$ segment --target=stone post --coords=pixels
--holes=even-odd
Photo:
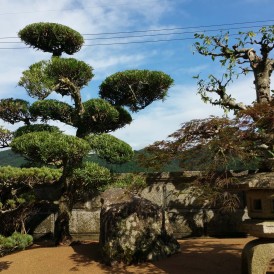
[[[245,220],[242,225],[243,231],[258,238],[246,244],[242,252],[242,274],[265,274],[272,259],[274,259],[274,172],[270,173],[260,173],[256,174],[250,178],[247,178],[247,185],[248,187],[246,193],[248,214],[251,219]]]

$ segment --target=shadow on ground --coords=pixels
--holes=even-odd
[[[100,250],[98,242],[94,242],[90,243],[86,243],[78,244],[72,246],[75,253],[70,256],[70,259],[74,261],[75,267],[69,271],[78,271],[80,267],[85,267],[91,264],[97,264],[104,273],[123,274],[128,274],[145,273],[156,274],[164,273],[166,272],[161,272],[158,268],[151,264],[151,265],[146,263],[132,266],[128,266],[121,264],[111,266],[107,266],[101,263],[101,257]]]
[[[181,243],[181,253],[175,255],[167,259],[154,263],[155,266],[167,273],[178,274],[186,273],[189,274],[210,274],[214,273],[231,274],[241,273],[241,255],[242,247],[238,244],[223,244],[219,242],[214,243],[212,239],[208,241],[204,239],[203,241],[197,240],[191,240],[185,241]]]
[[[92,243],[83,243],[72,245],[72,247],[75,253],[70,256],[70,259],[74,261],[75,265],[75,268],[78,268],[80,266],[87,266],[92,263],[100,263],[100,256],[99,243],[95,242],[90,242]]]
[[[4,262],[0,262],[0,272],[8,269],[12,262],[6,261],[2,261]]]
[[[241,253],[243,246],[236,241],[232,243],[225,239],[223,241],[211,239],[208,240],[204,239],[192,239],[188,240],[180,241],[181,247],[181,252],[170,257],[156,262],[129,266],[118,264],[111,267],[101,264],[99,245],[97,242],[85,243],[73,246],[74,251],[75,253],[69,257],[75,262],[75,267],[70,271],[78,271],[78,267],[87,266],[90,264],[97,264],[104,273],[122,274],[141,273],[160,274],[164,273],[173,274],[211,274],[216,273],[229,274],[233,273],[234,274],[241,273]]]

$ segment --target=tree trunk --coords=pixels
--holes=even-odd
[[[57,218],[55,222],[54,234],[55,242],[56,245],[67,245],[71,244],[72,240],[72,236],[70,234],[69,227],[69,223],[71,214],[72,206],[68,195],[67,194],[63,194],[59,200],[59,205],[58,214]]]
[[[255,85],[257,98],[256,98],[258,103],[269,103],[271,100],[270,88],[270,84],[271,80],[270,79],[272,71],[272,67],[268,63],[261,62],[255,67],[253,67],[254,76],[255,78],[254,83]]]

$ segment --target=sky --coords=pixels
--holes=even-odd
[[[86,62],[93,67],[95,76],[87,87],[82,90],[83,101],[98,97],[99,85],[106,77],[116,72],[131,69],[139,69],[160,70],[171,76],[174,80],[174,85],[169,89],[168,96],[164,102],[156,101],[142,111],[132,114],[133,122],[129,125],[111,134],[129,143],[136,151],[158,140],[162,140],[179,128],[181,123],[195,119],[205,118],[211,115],[224,115],[223,110],[219,107],[203,103],[197,92],[197,84],[193,76],[199,74],[205,76],[209,74],[217,74],[221,71],[219,64],[198,54],[193,54],[194,31],[212,30],[208,34],[216,34],[222,29],[230,29],[230,34],[248,30],[258,30],[259,26],[274,24],[273,12],[274,8],[274,0],[232,0],[228,1],[212,0],[96,0],[0,0],[0,58],[1,62],[0,71],[0,98],[18,98],[33,102],[27,95],[25,90],[17,85],[23,71],[27,69],[32,64],[41,60],[49,60],[50,54],[28,48],[16,38],[18,31],[29,24],[39,22],[52,22],[66,25],[80,32],[85,37],[85,43],[81,50],[72,57]],[[249,104],[255,100],[255,96],[252,75],[237,79],[229,88],[234,97],[239,101]],[[74,134],[76,130],[63,124],[53,122],[68,134]],[[11,125],[0,120],[1,125],[13,131],[21,124]],[[52,94],[50,98],[58,99],[71,103],[69,99]]]

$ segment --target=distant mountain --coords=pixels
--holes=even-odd
[[[185,170],[205,170],[207,166],[208,156],[206,152],[202,150],[193,156],[182,162],[182,164],[180,167],[180,160],[175,160],[173,161],[162,169],[163,172],[177,172]],[[86,157],[85,161],[92,161],[97,163],[108,168],[113,172],[118,173],[143,172],[147,172],[152,171],[138,165],[137,156],[144,151],[140,150],[135,152],[135,156],[132,160],[124,164],[117,165],[113,164],[109,164],[104,160],[98,157],[97,155],[91,154]],[[0,166],[4,166],[11,165],[9,166],[19,167],[28,162],[21,156],[9,150],[4,151],[0,151]],[[234,159],[229,163],[228,169],[237,170],[241,170],[245,169],[254,170],[258,168],[258,162],[252,161],[247,164],[243,165],[240,160]]]
[[[96,155],[88,155],[85,160],[87,161],[91,161],[96,162],[99,164],[108,168],[112,171],[116,173],[145,172],[149,171],[148,170],[148,169],[140,167],[137,162],[136,158],[139,152],[140,151],[135,151],[135,157],[130,161],[124,164],[117,165],[113,164],[109,164],[104,160],[100,158]],[[6,150],[4,151],[0,151],[0,166],[4,166],[11,165],[9,166],[19,167],[27,162],[23,157],[15,153],[10,150]],[[174,162],[166,166],[162,171],[173,172],[179,171],[183,170],[179,167],[178,162],[174,161]]]
[[[96,155],[89,155],[86,159],[87,161],[91,161],[99,163],[101,165],[106,167],[112,171],[116,173],[121,173],[142,172],[147,172],[150,170],[139,165],[137,160],[138,154],[142,153],[142,150],[138,150],[140,151],[135,151],[135,153],[134,158],[130,161],[126,163],[122,164],[109,164],[104,160],[100,158]],[[165,172],[173,172],[182,171],[182,170],[179,166],[179,165],[178,161],[173,161],[172,163],[165,166],[162,171]]]
[[[4,166],[11,165],[9,166],[19,167],[25,163],[26,163],[26,160],[21,156],[15,153],[10,150],[2,150],[4,151],[0,151],[0,166]]]

